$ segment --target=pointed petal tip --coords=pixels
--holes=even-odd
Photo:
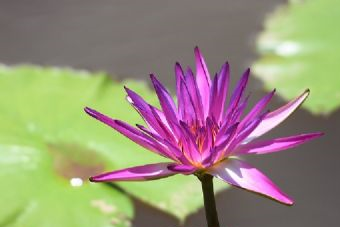
[[[96,118],[96,117],[98,113],[97,111],[89,107],[85,107],[84,110],[87,114],[91,116]]]
[[[107,182],[110,181],[104,178],[103,177],[104,174],[99,174],[101,175],[91,176],[89,179],[89,181],[93,183],[103,182]]]
[[[265,197],[273,200],[282,204],[290,206],[294,204],[293,199],[279,189],[270,179],[257,169],[253,167],[248,163],[238,159],[230,159],[227,161],[221,163],[208,170],[208,174],[209,173],[225,182],[234,186],[245,190]]]
[[[320,137],[325,135],[325,133],[323,132],[317,132],[309,134],[311,136],[308,138],[312,139]]]
[[[301,95],[302,98],[303,96],[305,100],[309,95],[310,93],[310,89],[305,89],[305,90]]]
[[[292,200],[290,200],[287,202],[282,204],[289,206],[292,206],[296,203]]]
[[[90,108],[86,106],[86,107],[83,108],[83,109],[86,113],[92,109]]]
[[[151,73],[150,76],[151,81],[154,86],[155,88],[155,86],[159,87],[161,84],[161,82],[159,81],[154,73]]]
[[[89,179],[89,181],[94,183],[101,182],[99,179],[98,180],[96,176],[91,176]]]
[[[197,45],[194,49],[194,53],[196,57],[200,59],[203,58],[202,54],[199,47]]]
[[[125,85],[124,84],[124,88],[126,92],[129,92],[131,90]]]
[[[229,62],[227,61],[226,60],[225,64],[228,70],[229,70],[230,66]]]
[[[249,77],[251,71],[250,67],[249,69],[248,67],[244,73],[245,76],[248,77]]]
[[[128,181],[143,181],[154,180],[171,176],[177,174],[177,173],[170,170],[166,167],[171,163],[156,163],[152,164],[148,164],[141,166],[136,166],[123,169],[117,170],[111,172],[107,172],[102,174],[90,177],[89,180],[92,182],[105,182]]]

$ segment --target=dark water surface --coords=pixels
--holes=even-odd
[[[213,73],[226,59],[230,62],[235,81],[245,68],[255,59],[254,40],[256,33],[262,29],[261,23],[267,13],[284,0],[193,1],[118,1],[64,0],[54,1],[40,0],[20,1],[0,0],[0,62],[11,64],[18,63],[32,63],[46,65],[69,66],[94,70],[104,70],[117,74],[119,78],[130,77],[146,80],[150,72],[155,72],[170,88],[174,88],[173,66],[176,60],[193,66],[193,47],[197,44],[202,50]],[[255,195],[236,189],[229,190],[217,196],[217,202],[222,226],[241,227],[301,227],[338,226],[340,206],[340,189],[339,168],[340,152],[338,148],[340,144],[339,127],[340,111],[327,118],[313,116],[306,111],[300,110],[271,134],[270,137],[291,135],[298,132],[324,131],[328,135],[318,140],[289,151],[260,157],[251,158],[251,162],[270,176],[282,189],[296,199],[296,206],[287,207]],[[136,217],[134,227],[174,227],[179,225],[175,219],[136,201]],[[203,209],[189,217],[184,226],[191,227],[204,227],[205,223]],[[253,78],[249,90],[253,91],[254,98],[263,94],[260,82]],[[282,100],[275,99],[272,106],[282,105]]]

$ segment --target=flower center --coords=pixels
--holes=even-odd
[[[208,118],[203,124],[199,124],[201,123],[197,121],[196,122],[192,122],[188,126],[189,129],[191,134],[191,138],[193,139],[193,143],[198,147],[191,149],[197,149],[201,157],[200,160],[194,159],[191,154],[190,151],[186,151],[182,141],[181,140],[178,144],[187,160],[194,166],[198,168],[204,168],[204,164],[201,163],[212,154],[211,151],[215,144],[216,138],[219,128],[218,124],[216,123],[212,120]]]

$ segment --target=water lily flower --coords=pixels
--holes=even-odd
[[[239,157],[243,156],[273,153],[295,147],[319,136],[323,133],[311,133],[259,141],[258,138],[280,124],[302,104],[309,94],[308,89],[299,96],[285,105],[273,111],[267,111],[267,105],[274,95],[275,90],[266,95],[251,108],[249,112],[244,113],[249,99],[244,95],[249,76],[250,70],[246,70],[228,99],[227,98],[230,76],[228,63],[224,64],[212,80],[200,51],[196,46],[195,51],[196,75],[189,67],[185,72],[178,62],[175,66],[177,105],[169,92],[153,74],[151,80],[160,103],[161,109],[149,104],[135,92],[125,87],[127,94],[127,99],[144,120],[147,126],[140,125],[132,126],[120,120],[113,119],[88,107],[84,108],[88,114],[111,127],[141,146],[159,155],[168,158],[171,162],[157,163],[133,167],[106,173],[89,178],[93,182],[122,181],[141,181],[152,180],[171,176],[177,174],[194,174],[198,176],[202,174],[208,174],[224,181],[229,184],[270,198],[287,205],[293,205],[293,200],[283,192],[267,177],[260,171]]]

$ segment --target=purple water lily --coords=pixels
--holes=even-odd
[[[267,111],[267,105],[274,95],[275,90],[264,96],[248,113],[244,114],[249,97],[244,97],[245,89],[248,81],[250,70],[248,69],[242,76],[227,103],[227,96],[230,77],[228,63],[224,64],[212,81],[205,62],[198,48],[195,48],[196,77],[190,68],[184,71],[178,62],[175,66],[177,101],[177,106],[170,94],[154,75],[151,75],[151,80],[160,103],[160,109],[149,104],[135,92],[125,87],[127,99],[144,119],[146,126],[138,125],[134,127],[122,121],[113,119],[87,107],[84,109],[88,114],[113,128],[136,143],[147,149],[171,160],[170,162],[143,165],[101,174],[90,178],[94,182],[117,181],[139,181],[152,180],[171,176],[177,174],[211,175],[237,187],[266,196],[284,204],[293,205],[293,200],[283,192],[269,179],[262,172],[238,157],[243,155],[272,153],[295,147],[312,139],[319,137],[323,133],[312,133],[261,141],[256,139],[274,128],[283,121],[302,104],[309,94],[308,89],[299,96],[285,105],[271,112]]]

